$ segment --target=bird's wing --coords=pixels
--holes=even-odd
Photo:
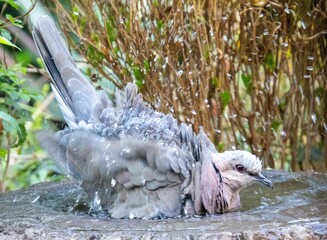
[[[59,132],[55,138],[52,138],[51,143],[53,150],[48,153],[69,170],[70,174],[81,181],[83,187],[91,199],[98,196],[101,201],[101,205],[107,207],[112,216],[120,218],[132,215],[136,217],[152,216],[155,217],[163,213],[167,216],[175,216],[179,214],[182,208],[182,202],[181,189],[184,182],[189,182],[191,167],[192,169],[192,156],[177,149],[160,145],[150,140],[132,137],[125,137],[109,139],[83,130],[69,132]]]
[[[68,125],[73,128],[81,121],[88,123],[91,119],[99,117],[93,113],[98,113],[100,108],[102,108],[108,101],[104,95],[98,95],[92,85],[85,79],[83,75],[77,67],[70,54],[62,38],[52,20],[47,16],[41,16],[37,18],[37,23],[34,27],[33,32],[33,37],[40,55],[41,56],[52,79],[51,85],[64,117]]]

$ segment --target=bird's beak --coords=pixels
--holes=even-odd
[[[268,179],[260,173],[258,175],[254,176],[256,180],[257,181],[273,189],[273,182],[272,184],[271,180]]]

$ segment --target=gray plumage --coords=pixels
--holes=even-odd
[[[272,183],[261,174],[261,162],[253,155],[244,151],[229,151],[219,154],[213,145],[202,130],[196,135],[187,124],[179,124],[172,116],[163,114],[154,110],[143,101],[134,84],[128,84],[122,92],[118,91],[111,101],[104,92],[97,92],[78,69],[55,26],[49,17],[40,15],[33,32],[33,37],[40,54],[52,79],[51,86],[68,127],[54,134],[44,131],[38,135],[39,142],[56,161],[60,167],[75,178],[81,181],[82,186],[92,200],[96,202],[114,218],[174,217],[183,214],[221,213],[240,207],[239,190],[255,181],[259,181],[272,188]]]

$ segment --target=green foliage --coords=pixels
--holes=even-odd
[[[225,144],[221,142],[220,141],[217,145],[217,148],[218,152],[223,152],[225,149]]]
[[[24,126],[25,122],[32,120],[31,116],[31,112],[23,108],[22,102],[28,102],[31,100],[40,100],[41,96],[36,92],[29,87],[24,80],[19,79],[17,73],[21,73],[25,70],[19,66],[21,65],[15,65],[7,69],[2,65],[0,67],[0,99],[1,103],[0,110],[0,118],[2,123],[3,129],[0,133],[0,137],[5,136],[12,135],[11,139],[15,138],[17,140],[9,144],[10,148],[19,146],[25,141],[26,137],[26,130]]]
[[[265,60],[265,64],[266,68],[270,71],[274,71],[275,67],[275,63],[274,56],[272,53],[268,53],[266,56]]]
[[[0,2],[4,2],[8,4],[12,7],[17,10],[20,9],[22,9],[22,7],[20,3],[14,0],[0,0]]]
[[[37,158],[32,160],[26,161],[21,160],[16,163],[9,169],[6,179],[8,183],[6,187],[11,190],[25,188],[28,186],[41,182],[54,181],[58,181],[63,180],[64,176],[57,173],[57,168],[53,161],[47,160],[39,161]]]
[[[111,43],[117,40],[117,36],[118,32],[116,28],[114,26],[113,21],[112,23],[111,19],[108,19],[107,23],[106,21],[106,28],[109,38],[109,39]]]
[[[0,44],[6,45],[17,48],[18,49],[21,51],[21,49],[17,46],[14,44],[9,40],[5,37],[4,36],[0,36]]]
[[[0,164],[1,168],[0,191],[3,191],[8,188],[4,183],[8,176],[8,172],[16,166],[13,162],[9,167],[9,162],[11,158],[12,151],[15,147],[17,152],[21,151],[23,145],[27,140],[28,134],[25,126],[27,122],[32,120],[32,111],[35,109],[30,107],[33,103],[42,99],[40,94],[29,86],[28,82],[27,82],[21,78],[26,72],[26,68],[22,67],[22,62],[8,67],[0,64]],[[22,21],[20,17],[16,17],[2,9],[5,17],[0,20],[0,44],[16,48],[20,50],[20,59],[24,58],[26,63],[30,60],[26,58],[26,53],[23,53],[21,49],[13,43],[11,33],[6,28],[12,25],[22,29]],[[5,7],[10,7],[15,10],[13,11],[23,9],[16,1],[11,0],[1,1],[6,3]],[[17,179],[17,177],[22,175],[18,174],[13,178]],[[7,185],[11,185],[9,181]]]
[[[11,24],[17,27],[22,28],[23,28],[22,24],[22,20],[20,19],[18,19],[9,14],[6,14],[6,19],[10,21]]]
[[[59,176],[53,162],[47,161],[40,161],[42,154],[40,148],[32,135],[28,134],[26,127],[27,122],[32,121],[32,114],[36,109],[33,105],[43,100],[41,93],[31,88],[27,81],[23,80],[19,76],[25,73],[26,69],[21,67],[19,63],[8,68],[0,64],[0,155],[0,166],[1,168],[0,191],[10,190],[23,188],[39,182],[50,181],[56,181],[62,179],[62,176]],[[42,116],[36,119],[33,123],[33,128],[41,128],[45,123]],[[10,166],[8,161],[11,161]]]
[[[38,144],[32,133],[38,129],[48,126],[52,126],[51,122],[44,119],[45,115],[42,110],[42,102],[43,98],[40,90],[36,90],[30,86],[30,82],[23,79],[28,70],[25,66],[31,67],[31,65],[36,64],[43,69],[43,63],[39,57],[35,62],[35,56],[30,52],[20,48],[14,44],[14,39],[22,40],[32,40],[31,36],[25,35],[23,39],[18,35],[14,37],[7,28],[12,25],[19,28],[23,27],[23,18],[33,9],[34,5],[26,13],[21,16],[16,16],[23,8],[16,0],[0,0],[2,17],[0,20],[0,47],[12,47],[12,51],[8,51],[8,56],[12,53],[11,59],[15,59],[19,63],[8,66],[0,64],[0,192],[10,190],[24,188],[39,182],[50,181],[56,181],[63,178],[58,172],[54,162],[48,160],[44,160],[45,156],[44,152]],[[43,88],[43,94],[48,94],[50,86],[46,85]],[[35,74],[28,76],[38,76]]]
[[[22,24],[22,20],[18,18],[13,17],[11,14],[6,14],[5,17],[5,19],[1,19],[0,22],[0,44],[6,45],[12,47],[19,49],[20,51],[22,50],[11,41],[12,39],[9,31],[8,31],[4,28],[10,25],[13,25],[20,28],[23,28]],[[15,9],[17,10],[22,7],[21,6],[20,4],[13,0],[9,0],[3,1],[5,0],[0,0],[0,2],[5,2]]]
[[[32,121],[31,112],[24,107],[30,101],[40,100],[41,96],[29,87],[25,81],[20,79],[17,75],[24,72],[24,68],[21,68],[19,64],[6,69],[3,65],[0,65],[0,103],[1,101],[0,110],[0,143],[1,159],[6,159],[5,167],[3,172],[2,185],[8,169],[10,152],[11,149],[22,145],[26,141],[27,133],[25,126],[26,121]]]
[[[241,76],[241,78],[245,87],[248,92],[251,92],[252,88],[252,79],[250,75],[242,73]]]
[[[224,110],[229,103],[231,98],[231,96],[230,92],[226,90],[227,91],[222,92],[220,97],[221,99],[222,107],[222,111]]]
[[[143,88],[142,87],[144,83],[144,75],[139,66],[135,65],[131,67],[131,69],[136,80],[135,82],[139,88]]]

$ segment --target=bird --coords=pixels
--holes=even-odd
[[[274,184],[262,174],[262,161],[251,153],[243,150],[234,150],[218,152],[201,127],[197,134],[192,130],[192,126],[185,123],[179,123],[173,116],[159,112],[145,102],[134,83],[128,83],[123,90],[117,90],[110,99],[105,90],[97,91],[78,68],[69,51],[64,39],[51,18],[46,15],[40,15],[33,27],[32,35],[38,51],[51,78],[51,87],[67,126],[55,133],[45,130],[38,133],[37,138],[41,145],[65,173],[78,181],[89,197],[91,205],[107,212],[111,218],[137,218],[146,219],[201,215],[219,214],[239,209],[241,205],[239,191],[255,181],[272,188]]]

